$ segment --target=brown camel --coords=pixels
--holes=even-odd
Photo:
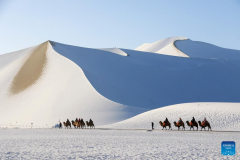
[[[94,121],[90,122],[86,121],[87,127],[90,127],[90,129],[94,127],[95,130],[95,126],[93,122]]]
[[[76,130],[76,125],[77,125],[76,121],[73,121],[72,119],[72,124]]]
[[[80,125],[78,121],[74,120],[76,121],[72,121],[72,123],[77,130],[79,128],[80,130]]]
[[[204,127],[204,130],[206,130],[205,127],[208,127],[208,132],[210,128],[211,132],[212,130],[209,122],[207,120],[204,124],[204,122],[201,123],[200,121],[198,121],[200,128],[201,126],[201,132]]]
[[[83,130],[84,126],[86,128],[84,121],[80,122],[82,121],[78,122],[80,121],[76,121],[73,123],[77,126],[75,127],[80,129],[81,127]]]
[[[177,129],[179,130],[182,125],[182,131],[184,129],[185,131],[185,127],[184,122],[180,122],[176,123],[176,121],[174,121],[174,125],[179,128]]]
[[[192,127],[194,131],[194,127],[197,127],[197,131],[198,129],[198,125],[196,121],[192,123],[191,121],[189,124],[189,121],[186,121],[187,125],[190,126],[190,131]]]
[[[65,130],[67,127],[67,130],[69,126],[71,130],[71,123],[67,123],[63,122],[63,123],[65,127]]]
[[[86,130],[86,126],[84,121],[83,121],[80,123],[82,129],[85,127]]]
[[[162,131],[165,127],[167,131],[166,125],[167,126],[169,126],[169,129],[167,130],[170,130],[170,127],[172,131],[171,124],[170,122],[166,123],[162,123],[160,120],[159,123],[163,128]]]

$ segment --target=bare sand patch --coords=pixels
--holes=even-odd
[[[18,94],[30,87],[37,82],[43,73],[44,70],[47,62],[47,58],[46,54],[48,43],[49,42],[44,42],[46,43],[41,44],[36,50],[32,52],[30,56],[18,72],[15,76],[11,84],[10,91],[10,95],[13,95]]]

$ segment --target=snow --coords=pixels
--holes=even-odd
[[[150,45],[152,44],[150,43],[145,43],[141,45],[138,47],[134,49],[136,50],[141,51],[145,51],[143,50]]]
[[[221,156],[221,142],[226,140],[231,141],[235,141],[237,145],[240,143],[240,138],[239,133],[231,132],[222,132],[170,131],[160,131],[146,132],[146,130],[135,130],[131,131],[127,130],[113,130],[65,129],[0,129],[0,159],[180,159],[240,159],[239,150],[239,145],[236,146],[236,156]]]
[[[130,56],[121,56],[98,50],[61,44],[56,42],[53,48],[56,52],[69,59],[76,64],[82,69],[88,80],[97,92],[108,99],[118,103],[133,107],[149,109],[154,109],[165,106],[182,103],[195,102],[239,102],[240,86],[238,82],[240,81],[239,62],[227,61],[215,59],[205,59],[187,58],[163,55],[146,52],[141,52],[132,50],[120,49]]]
[[[144,112],[163,107],[176,104],[196,102],[232,102],[239,103],[240,87],[239,83],[240,79],[240,62],[235,60],[221,59],[213,59],[172,56],[162,54],[132,50],[119,48],[101,49],[96,49],[72,46],[50,41],[27,49],[0,56],[0,73],[1,77],[0,82],[0,108],[2,115],[0,119],[2,126],[29,126],[32,122],[34,127],[50,127],[61,121],[69,119],[83,118],[85,121],[91,118],[97,126],[107,124],[115,123],[132,117]],[[154,44],[153,51],[166,50],[180,39],[185,38],[169,38]],[[238,126],[233,126],[233,131]],[[215,110],[213,110],[211,114],[214,114]]]
[[[172,37],[149,44],[145,44],[133,50],[118,48],[110,48],[96,49],[72,46],[50,41],[22,50],[0,56],[0,109],[1,113],[0,120],[0,159],[231,159],[221,155],[220,146],[222,141],[234,141],[238,144],[240,140],[239,132],[240,128],[240,64],[239,51],[225,49],[201,42],[195,42],[182,37]],[[190,121],[193,116],[198,120],[202,121],[205,116],[210,123],[213,131],[190,131],[186,124],[186,131],[180,131],[172,124],[173,131],[162,131],[162,127],[157,123],[168,117],[170,122],[176,121],[181,117],[184,122]],[[68,119],[72,120],[76,118],[93,119],[97,129],[48,129],[61,121]],[[151,127],[151,122],[155,122],[155,131],[148,131]],[[240,159],[237,145],[237,154],[232,159]]]
[[[135,50],[149,52],[157,53],[167,55],[183,57],[188,57],[188,55],[187,55],[176,48],[174,44],[175,42],[175,41],[188,39],[184,37],[168,37],[170,38],[163,39],[158,41],[151,44],[149,43],[145,43],[142,45],[136,48]]]
[[[240,103],[187,103],[183,104],[179,104],[160,108],[143,113],[131,118],[124,121],[109,125],[101,126],[102,128],[135,129],[151,129],[151,122],[154,122],[156,128],[161,129],[163,128],[159,125],[159,121],[164,121],[167,116],[169,121],[172,125],[172,130],[177,130],[178,128],[174,126],[173,122],[176,121],[177,122],[181,117],[184,122],[186,131],[190,129],[188,125],[187,127],[186,121],[191,121],[192,117],[195,117],[196,121],[203,121],[204,117],[206,117],[210,124],[213,131],[240,131]]]
[[[190,57],[195,58],[201,58],[216,59],[220,59],[235,60],[240,61],[240,51],[238,50],[229,49],[223,48],[210,44],[202,42],[197,41],[193,41],[189,39],[185,40],[177,40],[175,43],[175,47]]]
[[[0,84],[1,88],[0,93],[0,107],[2,115],[0,118],[1,122],[1,126],[9,127],[10,128],[15,126],[20,127],[25,127],[29,128],[31,123],[33,123],[33,127],[51,127],[59,121],[65,121],[68,117],[69,119],[82,118],[85,120],[93,119],[96,125],[114,123],[131,117],[137,114],[147,111],[146,109],[131,107],[117,103],[107,99],[98,93],[91,85],[81,69],[74,63],[68,59],[60,55],[53,50],[51,44],[47,41],[47,49],[46,53],[47,57],[46,63],[41,75],[35,83],[30,85],[18,94],[11,93],[12,82],[21,69],[26,63],[31,56],[33,51],[37,50],[40,45],[9,54],[2,55],[0,59],[5,63],[1,63],[0,74],[1,75]],[[33,69],[38,68],[33,61],[32,67],[28,67],[28,69]],[[113,53],[105,51],[104,53],[113,54]],[[38,53],[40,56],[44,53]],[[23,73],[30,72],[28,71],[24,71]],[[120,55],[114,54],[114,55],[118,56]]]
[[[118,48],[101,48],[100,50],[108,51],[114,53],[115,53],[122,56],[128,56],[127,53],[126,53],[120,49]]]

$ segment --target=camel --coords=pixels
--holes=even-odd
[[[189,124],[189,121],[186,121],[187,125],[190,126],[190,131],[192,127],[194,131],[194,127],[197,127],[197,131],[198,129],[198,125],[196,121],[192,123],[191,121]]]
[[[208,132],[210,128],[211,132],[212,130],[209,122],[207,120],[204,124],[204,122],[201,123],[200,121],[198,121],[200,128],[201,126],[201,132],[204,127],[204,130],[206,130],[205,127],[208,127]]]
[[[76,126],[77,129],[83,128],[82,129],[85,127],[86,128],[84,121],[82,121],[82,123],[78,121],[74,121],[76,122],[72,121],[72,124]]]
[[[80,123],[82,129],[85,127],[86,130],[86,126],[84,121],[83,121]]]
[[[83,128],[85,127],[86,130],[86,126],[84,121],[79,121],[81,122],[77,121],[76,123],[75,121],[77,128],[81,129],[80,128],[84,129]]]
[[[184,122],[180,122],[176,123],[176,121],[174,121],[174,125],[179,128],[177,129],[179,130],[182,125],[182,131],[184,129],[185,131],[185,127]]]
[[[76,128],[77,124],[75,120],[74,122],[72,119],[72,124],[76,130]]]
[[[86,121],[87,127],[90,127],[90,129],[94,127],[95,130],[95,126],[93,122],[90,122]]]
[[[162,123],[160,120],[159,123],[163,128],[162,131],[165,127],[167,131],[166,125],[167,126],[169,126],[169,129],[167,130],[170,130],[170,127],[172,131],[171,124],[170,122],[166,123]]]
[[[67,127],[67,130],[69,126],[71,129],[71,123],[67,123],[63,122],[63,123],[65,127],[65,130]]]

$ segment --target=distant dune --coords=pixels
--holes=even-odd
[[[45,42],[36,46],[7,54],[0,55],[0,108],[1,114],[0,118],[1,124],[29,124],[33,123],[36,126],[51,126],[67,119],[83,118],[85,120],[93,119],[96,125],[100,125],[109,124],[121,121],[151,110],[173,105],[178,104],[198,102],[218,102],[214,107],[218,104],[225,102],[234,103],[235,111],[240,105],[240,84],[240,51],[225,49],[209,44],[201,42],[195,42],[183,37],[172,37],[150,44],[145,44],[133,50],[118,48],[110,48],[96,49],[73,46],[50,41]],[[193,109],[190,113],[196,112],[197,116],[198,109],[193,105]],[[222,110],[220,106],[220,110],[210,110],[213,114]],[[233,129],[237,130],[235,124],[232,124]],[[226,120],[222,116],[216,119]]]
[[[171,126],[173,130],[177,130],[178,128],[174,126],[173,121],[179,122],[178,121],[181,117],[185,124],[185,130],[190,130],[190,126],[187,126],[186,121],[190,122],[193,116],[197,121],[203,121],[205,116],[210,123],[212,130],[219,131],[240,131],[240,103],[185,103],[183,104],[178,104],[160,108],[143,113],[138,115],[134,117],[121,122],[100,127],[107,128],[130,129],[151,129],[151,122],[154,122],[155,126],[155,129],[162,129],[158,121],[164,121],[166,117],[167,117],[172,126]],[[201,129],[200,125],[198,129],[202,130]],[[195,126],[195,130],[197,129]]]
[[[179,40],[185,40],[188,38],[182,37],[170,37],[153,43],[145,43],[142,45],[136,48],[135,50],[148,52],[152,52],[162,54],[174,56],[185,57],[190,57],[184,53],[179,50],[179,49],[175,47],[174,43]]]

